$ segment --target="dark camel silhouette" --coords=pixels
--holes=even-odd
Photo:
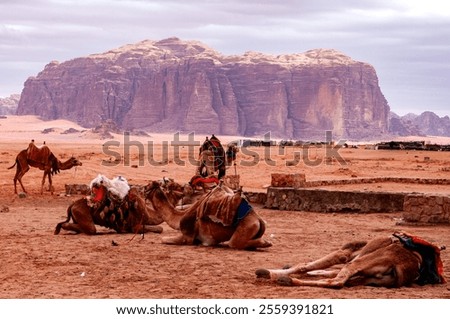
[[[201,175],[202,177],[206,177],[215,174],[215,172],[218,172],[218,177],[219,181],[225,175],[226,171],[226,156],[225,151],[220,141],[216,136],[212,135],[210,139],[207,138],[201,146],[199,152],[199,158],[200,164],[197,171],[197,175]]]

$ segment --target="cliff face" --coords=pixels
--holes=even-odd
[[[0,115],[6,115],[15,114],[17,109],[20,98],[20,94],[13,94],[8,97],[4,98],[0,98]]]
[[[224,56],[200,43],[171,38],[160,41],[145,41],[106,52],[72,60],[63,63],[51,62],[38,75],[27,80],[17,110],[17,114],[34,114],[46,119],[64,118],[75,121],[84,126],[94,126],[107,119],[111,119],[124,129],[144,129],[169,132],[181,131],[222,135],[236,135],[253,136],[271,132],[272,136],[297,139],[324,138],[326,130],[333,130],[333,137],[356,138],[371,138],[387,132],[389,107],[379,88],[376,73],[373,67],[365,63],[355,61],[337,51],[320,49],[298,54],[274,56],[251,52],[238,56]]]

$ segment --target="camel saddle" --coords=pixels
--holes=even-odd
[[[210,191],[210,192],[202,201],[199,206],[197,213],[197,218],[202,218],[207,217],[214,222],[222,223],[225,226],[235,226],[250,212],[252,208],[244,198],[239,193],[233,194],[235,195],[225,193],[219,186]]]
[[[422,258],[422,263],[419,272],[419,277],[417,281],[419,285],[431,284],[446,283],[444,275],[443,263],[440,257],[441,248],[440,248],[420,237],[401,232],[397,232],[392,235],[399,239],[405,248],[418,252]]]
[[[194,175],[191,179],[189,183],[191,185],[195,187],[199,185],[200,184],[214,184],[218,185],[219,184],[219,180],[216,176],[212,175],[207,177],[204,177],[200,175]]]
[[[40,147],[36,146],[32,141],[28,146],[27,151],[27,159],[32,161],[38,163],[46,164],[48,159],[49,159],[51,152],[49,148],[45,145],[40,146]]]
[[[222,148],[221,142],[220,141],[216,136],[212,135],[212,136],[209,140],[214,147],[217,148]]]

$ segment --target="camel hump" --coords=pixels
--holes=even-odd
[[[47,163],[48,159],[50,158],[51,152],[49,148],[45,145],[39,146],[39,147],[34,144],[34,142],[31,142],[28,147],[27,150],[27,159],[36,162],[43,163]]]

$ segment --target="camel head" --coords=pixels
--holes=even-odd
[[[153,192],[158,189],[159,189],[161,190],[161,186],[160,182],[156,181],[152,181],[144,187],[144,193],[146,196],[147,197]]]
[[[63,162],[62,162],[58,160],[58,164],[57,167],[58,171],[61,170],[65,170],[70,169],[73,167],[82,166],[82,162],[77,159],[73,156],[71,156],[67,161]]]
[[[73,156],[71,156],[67,161],[63,163],[59,162],[60,167],[61,166],[74,167],[78,166],[82,166],[82,162],[77,159]]]
[[[82,162],[77,159],[73,156],[69,159],[69,160],[72,166],[82,166]]]
[[[163,187],[159,181],[152,181],[144,187],[144,191],[145,197],[146,199],[150,199],[151,197],[156,196],[158,199],[163,201],[168,200],[167,195],[168,191]]]
[[[162,185],[164,190],[169,193],[175,194],[177,196],[181,198],[182,197],[187,195],[191,195],[192,192],[189,192],[193,189],[188,185],[184,185],[184,186],[174,181],[170,181],[164,185]]]

